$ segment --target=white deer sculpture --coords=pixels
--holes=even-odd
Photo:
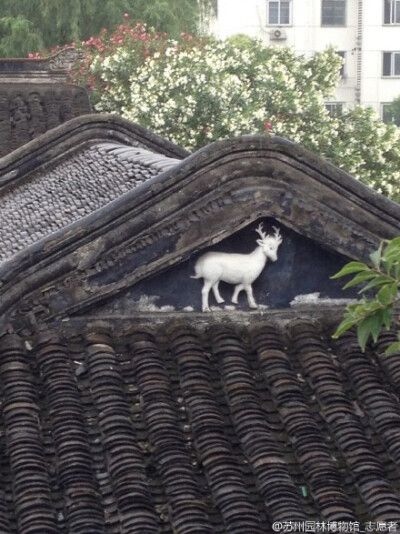
[[[249,254],[226,253],[220,252],[208,252],[197,259],[195,266],[195,276],[190,277],[195,279],[204,278],[204,284],[202,290],[202,312],[210,311],[208,300],[210,289],[212,289],[217,303],[223,303],[224,301],[219,292],[218,286],[220,281],[226,282],[235,286],[232,298],[232,302],[238,304],[238,295],[242,290],[246,290],[249,306],[251,308],[258,308],[254,298],[251,284],[256,280],[261,273],[268,259],[274,262],[277,260],[277,252],[279,245],[283,242],[278,228],[274,227],[274,235],[269,235],[264,232],[261,223],[255,231],[262,237],[256,241],[258,246],[254,251]]]

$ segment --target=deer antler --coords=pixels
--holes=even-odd
[[[274,226],[273,225],[274,232],[274,236],[279,243],[283,242],[282,241],[282,239],[279,228],[278,228]]]
[[[267,238],[267,234],[263,231],[263,223],[260,223],[256,230],[255,231],[259,234],[262,239],[266,239]]]

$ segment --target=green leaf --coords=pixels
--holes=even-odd
[[[395,263],[399,263],[400,259],[400,238],[396,238],[391,241],[390,241],[385,250],[383,254],[382,258],[386,263],[391,262],[392,264]]]
[[[389,327],[390,328],[393,316],[393,306],[388,306],[382,310],[382,322],[388,331]]]
[[[336,331],[335,332],[332,336],[333,339],[337,339],[345,332],[351,328],[357,323],[357,319],[344,319],[339,325]]]
[[[398,352],[400,352],[400,342],[394,342],[396,343],[392,343],[385,351],[385,354],[389,356],[394,354]]]
[[[371,335],[375,344],[378,340],[378,338],[382,329],[383,320],[382,317],[382,310],[379,310],[379,311],[376,315],[372,316],[371,323]]]
[[[379,249],[374,252],[370,254],[370,258],[374,266],[378,269],[379,269],[380,261],[381,261],[382,245],[383,243],[381,242]]]
[[[400,250],[400,237],[397,237],[387,242],[387,245],[384,254],[385,256],[388,251],[390,251],[389,252],[395,249],[396,249]]]
[[[375,312],[381,309],[384,305],[377,300],[378,299],[373,299],[371,300],[365,300],[362,306],[363,306],[363,315],[369,315],[372,313],[370,312]]]
[[[347,306],[346,309],[346,315],[350,314],[354,314],[359,307],[363,305],[358,302],[354,303],[352,303]]]
[[[387,306],[393,303],[393,300],[397,293],[397,284],[386,284],[378,291],[377,295],[377,299],[382,305]]]
[[[357,333],[357,339],[362,351],[364,352],[369,337],[371,334],[375,342],[376,341],[381,329],[381,322],[378,315],[370,315],[364,319],[358,324]]]
[[[340,271],[331,277],[331,279],[336,279],[357,272],[366,271],[370,271],[369,267],[365,264],[360,262],[351,262],[347,264],[340,270]]]
[[[386,261],[388,260],[382,260],[382,264],[384,269],[387,274],[387,276],[390,276],[391,274],[392,269],[395,262],[391,261],[393,260]]]
[[[400,276],[400,263],[396,263],[394,266],[394,270],[393,274],[396,279],[399,280]]]
[[[398,294],[399,287],[398,286],[398,282],[393,282],[390,287],[391,291],[391,295],[394,302],[395,301]]]
[[[388,275],[393,275],[391,274],[395,271],[395,267],[400,264],[400,248],[396,248],[398,249],[394,249],[386,255],[382,257],[382,262],[381,262],[384,268]]]
[[[376,277],[376,274],[373,272],[367,271],[369,272],[361,272],[358,274],[351,280],[343,286],[343,289],[347,289],[351,287],[359,284]]]
[[[359,291],[359,293],[363,293],[372,289],[376,287],[391,283],[390,279],[382,275],[376,275],[370,282]]]

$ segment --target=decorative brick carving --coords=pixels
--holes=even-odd
[[[50,71],[59,70],[64,70],[69,71],[74,65],[77,61],[83,57],[83,51],[70,48],[66,48],[50,58],[49,65]]]

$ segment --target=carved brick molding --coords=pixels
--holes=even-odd
[[[83,52],[72,48],[66,48],[47,58],[11,58],[0,58],[0,83],[20,83],[24,84],[28,83],[57,82],[65,82],[71,68],[77,61],[83,57]]]
[[[49,58],[48,67],[50,71],[69,71],[74,65],[77,61],[83,58],[83,51],[72,48],[67,48],[62,50]]]

